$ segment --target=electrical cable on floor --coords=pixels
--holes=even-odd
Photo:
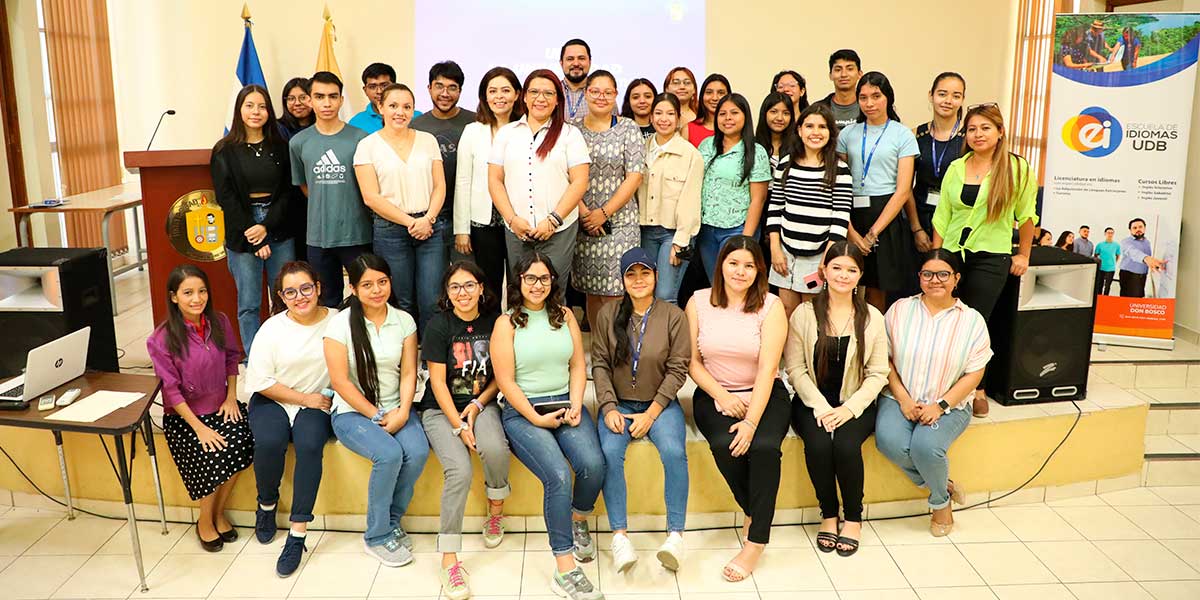
[[[1072,400],[1071,404],[1075,407],[1077,413],[1074,420],[1064,436],[1046,458],[1036,472],[1018,487],[995,498],[981,501],[958,509],[960,511],[974,509],[1006,498],[1022,490],[1041,474],[1052,459],[1071,436],[1082,417],[1082,410],[1076,401]],[[25,473],[9,453],[0,444],[0,450],[22,477],[41,495],[60,506],[67,507],[65,503],[46,493]],[[104,515],[73,506],[74,510],[94,517],[125,522],[127,517]],[[914,514],[864,519],[864,522],[893,520],[927,516],[928,512]],[[741,528],[737,526],[712,526],[690,529],[686,531],[713,531]],[[358,531],[328,528],[308,528],[312,532],[349,533],[363,533]],[[517,534],[545,533],[543,531],[515,530],[506,533]],[[194,525],[192,521],[166,520],[167,524]],[[662,530],[638,530],[630,529],[628,533],[662,533]],[[137,522],[150,523],[160,523],[160,519],[137,518]],[[796,526],[817,525],[817,522],[803,522],[794,524],[777,526]],[[110,463],[116,472],[116,464],[109,454]],[[129,473],[132,481],[132,448]],[[109,449],[101,437],[107,455]],[[133,446],[137,441],[130,441]]]

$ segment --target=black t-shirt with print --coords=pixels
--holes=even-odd
[[[463,321],[452,311],[443,311],[434,315],[426,326],[421,352],[422,360],[446,364],[446,384],[452,396],[456,409],[461,411],[488,386],[494,377],[490,356],[490,339],[495,322],[499,315],[493,312],[481,315],[471,322]],[[417,408],[422,410],[439,407],[431,385],[427,384],[424,395]]]

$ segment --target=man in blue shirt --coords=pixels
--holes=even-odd
[[[1135,218],[1129,222],[1130,237],[1123,239],[1120,245],[1121,260],[1119,273],[1120,293],[1121,297],[1138,298],[1145,298],[1145,288],[1147,276],[1150,270],[1158,272],[1165,270],[1166,262],[1151,255],[1152,249],[1150,241],[1145,238],[1146,222],[1140,218]]]
[[[1097,293],[1101,295],[1110,295],[1112,283],[1117,270],[1117,260],[1121,255],[1120,245],[1114,241],[1115,230],[1111,227],[1107,227],[1104,231],[1106,240],[1096,245],[1094,249],[1094,257],[1099,259],[1099,269],[1097,285]]]
[[[349,124],[371,134],[383,128],[383,119],[379,112],[383,89],[396,82],[396,74],[394,69],[389,65],[382,63],[371,63],[362,73],[363,90],[369,102],[365,109],[350,119]]]

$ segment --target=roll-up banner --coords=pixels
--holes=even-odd
[[[1200,13],[1101,13],[1057,15],[1054,39],[1054,61],[1050,94],[1043,214],[1041,224],[1057,237],[1065,230],[1080,238],[1083,225],[1089,228],[1087,242],[1075,242],[1074,251],[1091,254],[1099,264],[1094,342],[1162,348],[1172,348],[1180,229],[1200,35]]]

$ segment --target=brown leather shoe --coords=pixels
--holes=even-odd
[[[988,416],[989,412],[989,404],[986,395],[980,391],[976,391],[972,401],[972,413],[974,417],[982,418]]]

